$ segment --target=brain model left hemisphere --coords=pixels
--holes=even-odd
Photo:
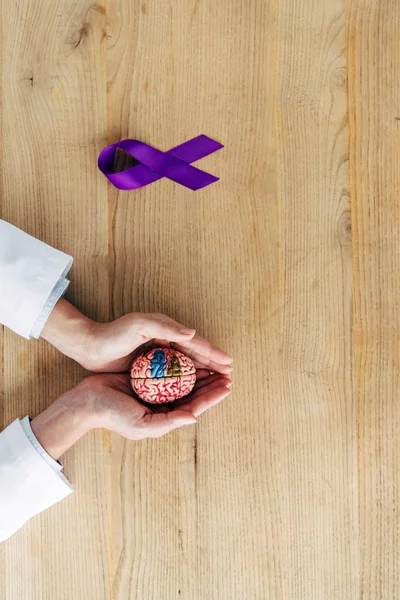
[[[194,386],[196,381],[196,372],[195,367],[191,359],[180,352],[167,348],[155,348],[146,352],[137,358],[134,362],[131,369],[131,381],[132,387],[136,394],[144,401],[155,404],[171,402],[185,396],[190,393]]]

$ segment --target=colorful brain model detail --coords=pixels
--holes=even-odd
[[[180,352],[174,350],[169,348],[154,348],[138,357],[134,362],[131,369],[131,385],[136,394],[144,401],[157,404],[162,403],[167,403],[183,397],[190,393],[194,386],[196,379],[196,371],[193,363],[191,359]]]

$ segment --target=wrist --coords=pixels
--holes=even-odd
[[[93,345],[93,334],[96,323],[84,315],[77,309],[64,299],[60,299],[54,308],[42,332],[41,336],[67,356],[75,360],[83,366],[88,357],[88,353]]]
[[[92,402],[89,394],[86,394],[79,386],[64,394],[44,411],[32,420],[31,424],[32,430],[41,445],[52,458],[56,460],[78,441],[87,432],[96,427],[96,416],[92,406]]]

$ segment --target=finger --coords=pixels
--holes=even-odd
[[[165,413],[174,411],[177,408],[183,405],[187,404],[188,400],[192,397],[195,391],[211,383],[215,383],[217,381],[222,385],[229,387],[232,385],[232,380],[228,377],[218,374],[214,374],[202,379],[198,379],[195,384],[194,390],[189,397],[187,396],[178,400],[172,402],[160,403],[155,404],[146,402],[141,399],[141,403],[147,407],[154,413]]]
[[[198,360],[192,358],[194,364],[197,369],[202,369],[202,370],[206,369],[210,371],[229,375],[233,370],[232,366],[228,365],[224,365],[218,364],[212,361],[207,364]],[[173,344],[175,348],[183,352],[183,347],[178,348],[178,344]]]
[[[215,387],[209,386],[201,389],[196,397],[192,397],[191,401],[187,402],[184,408],[196,417],[199,416],[207,410],[218,404],[231,393],[231,389],[219,383]]]
[[[168,340],[172,342],[184,343],[191,340],[195,334],[195,330],[187,328],[166,315],[155,313],[149,314],[139,314],[137,317],[136,330],[138,334],[146,338],[151,339],[155,338]]]
[[[229,388],[232,384],[232,382],[231,378],[225,375],[218,374],[214,374],[209,376],[209,377],[205,379],[197,380],[193,390],[195,390],[199,389],[212,383],[215,381],[219,381],[220,383],[225,385]]]
[[[155,404],[146,402],[141,400],[142,404],[149,408],[152,412],[157,413],[163,413],[170,412],[183,405],[188,402],[189,398],[193,396],[194,391],[217,381],[226,386],[229,387],[232,385],[232,381],[229,377],[223,376],[219,374],[214,374],[207,377],[208,378],[197,379],[195,385],[190,397],[187,396],[180,399],[172,402],[160,403]]]
[[[209,370],[205,369],[197,369],[196,372],[196,377],[197,381],[205,379],[209,377],[210,375],[210,374]]]
[[[169,412],[174,413],[181,407],[185,407],[185,410],[189,410],[188,407],[193,399],[197,399],[200,395],[204,394],[204,391],[209,392],[219,388],[230,388],[232,384],[232,380],[228,377],[218,374],[214,374],[207,378],[196,382],[194,390],[189,397],[185,397],[170,403],[158,404],[153,404],[143,403],[147,406],[155,413],[165,413]]]
[[[213,345],[207,340],[196,334],[187,344],[191,347],[194,352],[203,357],[207,360],[211,360],[219,364],[231,365],[233,361],[232,357],[225,352]]]
[[[217,378],[211,381],[206,385],[194,389],[190,396],[186,398],[187,403],[190,403],[190,401],[196,399],[205,393],[209,391],[223,387],[230,388],[232,384],[230,380],[229,385],[223,381],[220,380],[217,375]]]
[[[220,349],[214,346],[209,342],[197,334],[190,339],[182,344],[182,351],[185,353],[189,353],[189,355],[198,360],[207,366],[209,366],[210,362],[220,365],[231,365],[233,361],[232,357]]]
[[[197,423],[195,416],[188,411],[176,410],[176,411],[164,413],[146,414],[143,418],[145,432],[147,437],[160,437],[178,428]]]
[[[185,409],[191,410],[192,402],[194,400],[196,400],[203,395],[209,392],[222,388],[226,389],[230,389],[232,382],[231,381],[229,385],[219,379],[220,376],[216,375],[216,379],[214,379],[209,382],[207,384],[197,388],[197,386],[194,390],[189,396],[176,401],[173,405],[173,410],[175,407],[178,408],[185,407]]]
[[[192,338],[191,340],[182,342],[181,348],[176,347],[179,342],[172,344],[179,350],[180,348],[183,353],[191,352],[193,358],[195,353],[199,358],[199,361],[205,364],[210,360],[216,364],[222,365],[224,364],[231,365],[233,361],[232,357],[218,348],[210,344],[207,340],[196,334]],[[162,346],[166,346],[174,340],[158,338],[152,341]],[[164,315],[159,316],[169,319],[170,318]]]

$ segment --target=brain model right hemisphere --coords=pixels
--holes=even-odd
[[[133,389],[139,397],[146,402],[158,404],[161,403],[167,403],[183,397],[190,393],[194,386],[196,381],[196,372],[195,367],[191,359],[182,353],[168,348],[154,348],[141,355],[134,361],[131,371],[131,384]]]

